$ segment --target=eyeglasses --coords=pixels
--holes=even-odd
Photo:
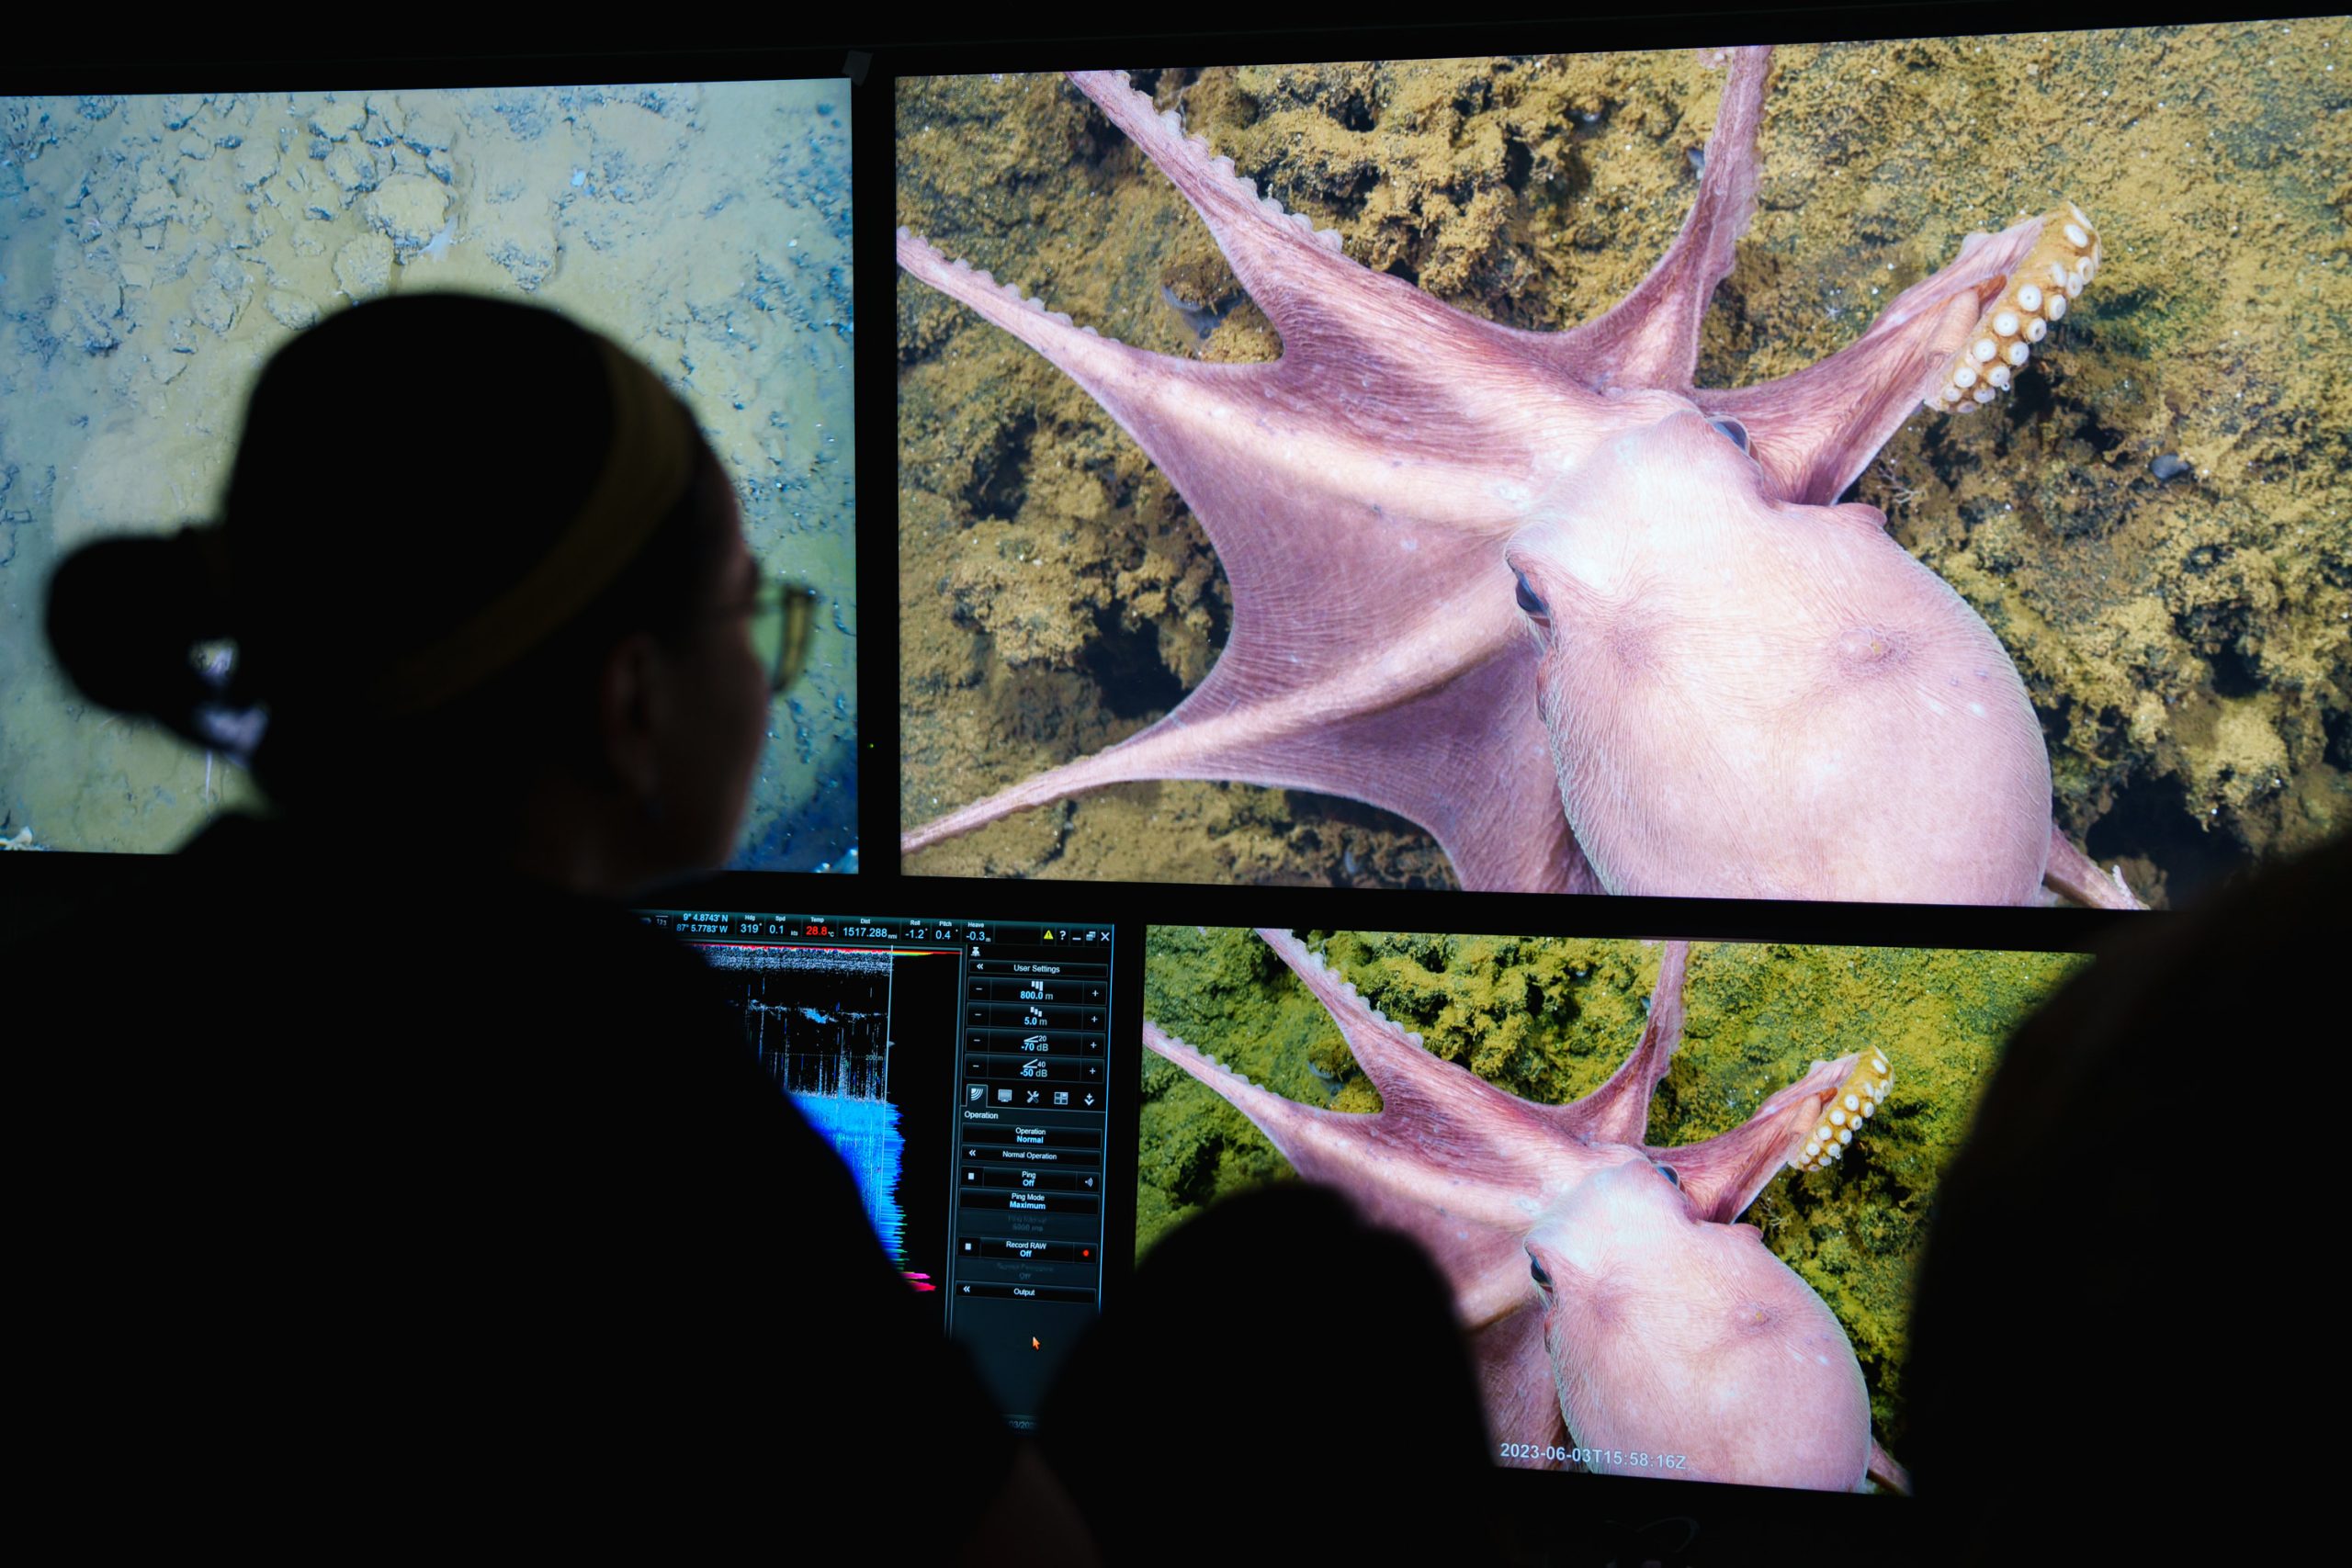
[[[779,695],[793,685],[804,670],[813,623],[813,611],[821,595],[806,585],[771,581],[761,587],[752,604],[750,627],[754,651],[768,673],[772,695]]]

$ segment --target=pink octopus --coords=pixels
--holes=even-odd
[[[1907,1492],[1907,1476],[1872,1438],[1868,1391],[1849,1341],[1829,1307],[1738,1218],[1781,1168],[1823,1168],[1836,1162],[1892,1088],[1891,1064],[1874,1049],[1821,1064],[1764,1101],[1744,1125],[1696,1145],[1659,1148],[1644,1141],[1651,1098],[1680,1039],[1687,945],[1668,942],[1636,1050],[1599,1089],[1566,1106],[1531,1103],[1426,1052],[1420,1039],[1372,1008],[1351,983],[1286,931],[1260,931],[1329,1011],[1384,1102],[1378,1114],[1352,1115],[1300,1105],[1260,1087],[1147,1021],[1145,1044],[1225,1098],[1268,1136],[1301,1176],[1344,1190],[1370,1221],[1414,1236],[1444,1272],[1472,1340],[1492,1432],[1507,1462],[1566,1463],[1596,1472],[1826,1490],[1860,1490],[1868,1478]]]
[[[1752,211],[1769,50],[1736,51],[1693,210],[1666,257],[1618,306],[1564,333],[1519,332],[1474,318],[1344,255],[1337,236],[1283,210],[1114,72],[1070,78],[1178,186],[1283,340],[1273,364],[1208,364],[1145,353],[1095,334],[899,230],[899,265],[1036,348],[1102,404],[1171,479],[1214,543],[1234,594],[1232,633],[1208,677],[1161,721],[1125,740],[910,829],[905,853],[1008,815],[1113,783],[1159,778],[1238,780],[1347,795],[1400,814],[1430,831],[1469,888],[2018,904],[2052,896],[2122,908],[2137,901],[2054,827],[2047,745],[2014,664],[1973,608],[1889,537],[1878,510],[1835,500],[1918,408],[1966,414],[2001,394],[2099,267],[2098,236],[2075,208],[1969,238],[1952,263],[1894,299],[1859,340],[1822,362],[1761,386],[1723,390],[1694,386],[1701,320]]]

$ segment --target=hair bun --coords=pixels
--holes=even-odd
[[[191,662],[190,650],[201,640],[232,636],[227,593],[220,577],[209,529],[191,525],[167,536],[110,536],[82,547],[61,562],[49,583],[46,632],[61,666],[73,683],[89,701],[109,708],[158,719],[181,735],[202,743],[192,718],[197,705],[218,698]]]

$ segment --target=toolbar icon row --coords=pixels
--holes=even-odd
[[[1094,1108],[1102,1102],[1094,1090],[1046,1089],[1028,1088],[996,1087],[991,1097],[990,1086],[980,1084],[967,1085],[967,1103]]]

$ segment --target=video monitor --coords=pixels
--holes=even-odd
[[[187,69],[183,92],[121,94],[85,83],[52,96],[0,97],[0,838],[17,848],[152,852],[176,848],[217,814],[256,799],[235,755],[193,750],[165,731],[89,707],[58,673],[41,628],[48,576],[65,553],[100,535],[169,531],[210,515],[226,484],[248,394],[264,362],[294,334],[352,303],[393,292],[457,289],[538,302],[603,332],[653,367],[690,406],[739,496],[749,544],[764,569],[820,592],[805,673],[777,706],[734,865],[777,870],[854,866],[857,795],[850,85],[846,79],[579,82],[475,61],[387,83],[361,65],[288,81],[274,67]],[[410,488],[419,509],[462,505],[466,479],[436,463],[430,409],[380,407],[353,387],[349,434],[354,475]],[[455,376],[527,376],[528,367],[451,366]],[[336,526],[334,497],[321,496],[319,526]]]
[[[2352,351],[2317,325],[2352,310],[2339,208],[2309,170],[2352,34],[2340,17],[2195,26],[1692,49],[1689,22],[1623,25],[1652,51],[1544,52],[1591,36],[1563,25],[1498,33],[1492,56],[1347,61],[1235,41],[1160,62],[1072,45],[1063,73],[905,75],[896,96],[902,864],[924,874],[1963,903],[2178,904],[2226,873],[2310,847],[2346,823],[2352,497],[2328,401]],[[1773,35],[1771,19],[1721,18],[1727,44]]]
[[[1115,1048],[1116,928],[1074,901],[1069,919],[788,914],[748,906],[774,891],[757,888],[734,898],[688,895],[679,905],[643,907],[639,918],[684,940],[721,976],[742,1020],[748,1049],[849,1167],[876,1234],[910,1287],[936,1305],[944,1331],[968,1350],[984,1384],[1014,1427],[1031,1427],[1053,1377],[1101,1309],[1105,1282],[1125,1272],[1105,1247],[1129,1235],[1134,1077],[1131,1052]]]
[[[1233,1192],[1301,1178],[1336,1186],[1370,1221],[1410,1235],[1440,1266],[1473,1344],[1496,1465],[1530,1471],[1698,1482],[1812,1492],[1907,1492],[1905,1371],[1911,1286],[1939,1184],[2009,1033],[2091,959],[2067,953],[1424,932],[1292,931],[1153,924],[1146,934],[1136,1201],[1137,1292],[1148,1291],[1154,1245]]]

